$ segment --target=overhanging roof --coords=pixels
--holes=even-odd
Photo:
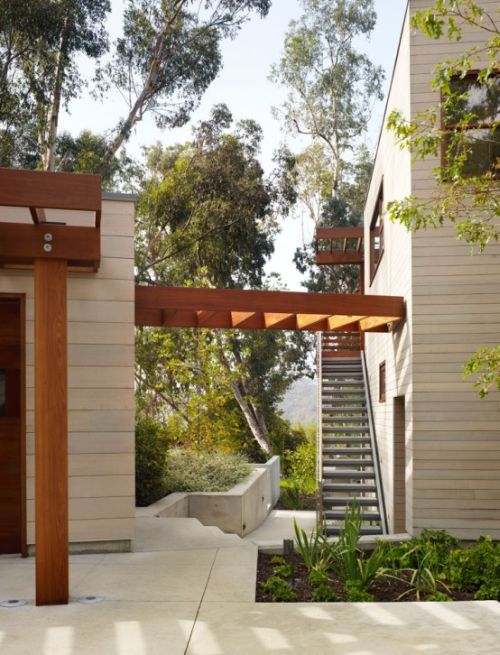
[[[387,332],[397,323],[403,319],[405,314],[403,297],[297,292],[150,286],[136,286],[135,295],[136,326],[157,327],[262,329],[325,331]]]

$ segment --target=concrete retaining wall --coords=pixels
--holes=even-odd
[[[174,493],[141,510],[139,515],[178,518],[186,517],[197,518],[202,524],[219,527],[222,531],[243,536],[251,532],[261,525],[279,499],[280,459],[276,456],[264,464],[256,464],[246,479],[226,492],[210,492]]]

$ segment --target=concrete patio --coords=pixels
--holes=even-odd
[[[194,519],[138,519],[138,539],[134,553],[71,556],[71,602],[68,606],[34,607],[34,560],[0,557],[0,599],[23,598],[29,603],[21,608],[0,608],[0,655],[230,655],[327,653],[331,655],[400,655],[404,652],[446,655],[487,655],[497,653],[500,640],[500,604],[493,602],[456,603],[344,604],[260,604],[254,602],[257,550],[254,544],[203,526]],[[94,604],[82,604],[76,601],[80,596],[104,596],[104,601]]]

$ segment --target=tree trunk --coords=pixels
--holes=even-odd
[[[264,422],[262,422],[263,417],[260,412],[256,412],[252,404],[245,399],[237,382],[233,381],[231,384],[234,396],[244,416],[255,439],[259,445],[266,454],[272,454],[273,449],[268,436],[267,427]]]
[[[68,36],[70,27],[70,18],[68,15],[65,20],[61,40],[59,51],[57,57],[56,72],[54,88],[50,112],[49,124],[45,142],[45,151],[43,157],[43,165],[45,170],[50,171],[55,171],[55,166],[56,144],[58,123],[62,96],[62,88],[65,70],[67,63],[67,52],[66,52]]]

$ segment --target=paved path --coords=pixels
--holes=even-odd
[[[260,604],[253,602],[257,552],[254,545],[203,526],[193,519],[138,519],[139,536],[136,553],[72,556],[70,565],[72,602],[67,606],[37,608],[34,604],[34,560],[0,556],[0,599],[18,597],[28,599],[28,605],[17,609],[0,609],[0,655],[293,655],[297,654],[334,655],[498,655],[500,651],[500,604],[494,602],[472,603],[326,604]],[[106,599],[100,603],[86,606],[75,601],[83,595],[99,595]]]

